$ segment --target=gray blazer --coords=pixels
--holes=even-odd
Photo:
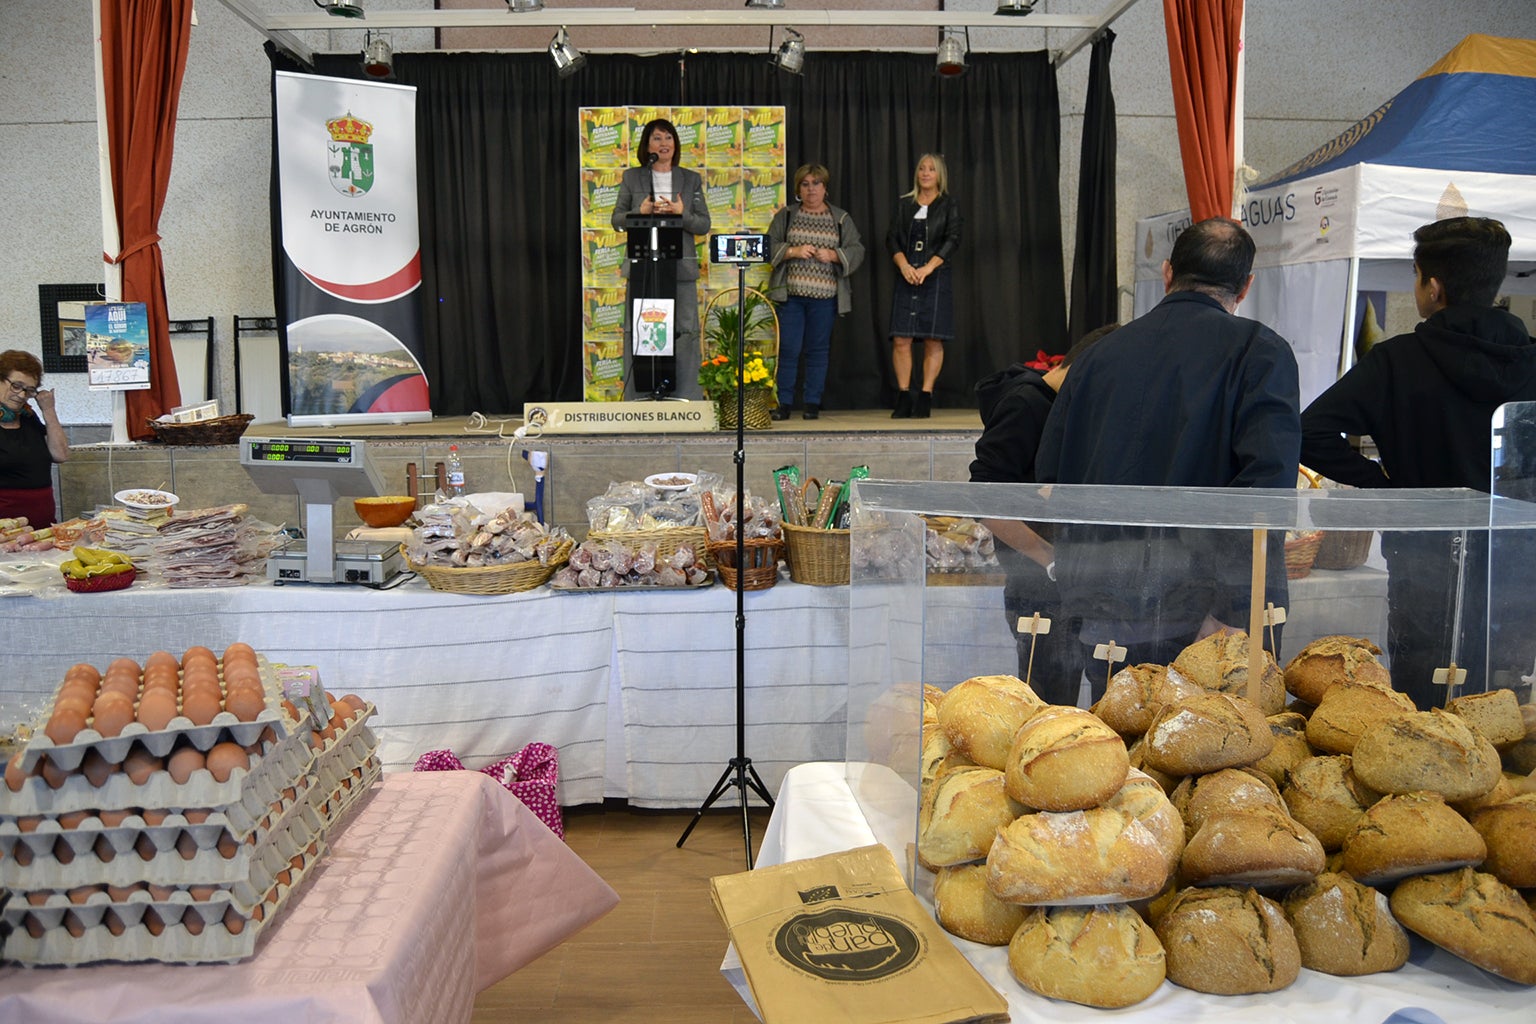
[[[692,243],[694,236],[707,234],[712,226],[701,176],[696,171],[674,165],[672,172],[673,190],[681,197],[683,206],[682,227]],[[622,175],[620,190],[611,219],[612,225],[616,230],[625,230],[625,219],[628,214],[638,211],[644,201],[652,195],[652,171],[645,167],[630,167]],[[677,280],[682,281],[697,281],[700,271],[695,245],[685,243],[683,255],[677,262]],[[629,264],[626,260],[621,267],[621,273],[627,277]]]

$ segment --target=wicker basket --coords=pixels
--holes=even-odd
[[[1313,531],[1294,538],[1288,538],[1284,544],[1284,557],[1287,579],[1301,579],[1306,577],[1312,569],[1323,539],[1323,532]]]
[[[822,586],[846,585],[851,581],[851,530],[831,529],[827,530],[798,526],[786,522],[782,524],[791,579],[797,582]]]
[[[743,569],[739,574],[736,566],[737,544],[735,540],[711,542],[708,547],[722,581],[731,590],[738,590],[738,575],[741,580],[739,588],[746,591],[763,590],[772,587],[778,579],[778,561],[782,557],[784,545],[780,538],[753,538],[743,542]]]
[[[574,543],[568,539],[561,543],[553,557],[545,564],[535,560],[485,567],[453,567],[417,564],[407,559],[407,566],[424,578],[434,590],[462,594],[485,595],[500,595],[528,591],[544,584],[553,576],[557,569],[568,561]]]
[[[128,572],[84,578],[65,577],[65,584],[68,590],[75,593],[99,593],[127,589],[137,577],[137,570],[131,568]]]
[[[166,445],[195,446],[231,445],[237,442],[247,427],[254,419],[254,415],[242,413],[185,423],[172,423],[151,419],[146,421],[154,432],[157,440]]]
[[[675,552],[680,546],[689,545],[694,549],[696,561],[706,568],[716,568],[714,561],[710,554],[705,526],[671,527],[646,530],[622,531],[590,530],[585,539],[599,544],[616,542],[633,551],[647,543],[655,545],[658,561],[663,561]]]
[[[770,390],[764,387],[748,387],[743,394],[743,429],[767,430],[772,428],[772,411],[775,406],[775,401]],[[716,399],[718,426],[722,429],[735,429],[737,425],[737,395],[733,392]]]
[[[1352,569],[1364,564],[1368,556],[1374,536],[1374,531],[1325,531],[1313,565],[1318,570],[1341,570]]]

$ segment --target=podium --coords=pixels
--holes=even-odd
[[[633,350],[636,317],[647,299],[675,299],[677,291],[677,261],[682,258],[685,241],[681,215],[631,214],[625,216],[626,240],[626,257],[629,262],[629,282],[625,337],[625,364],[629,371],[625,395],[647,395],[654,399],[663,399],[676,390],[678,370],[676,356],[634,357]]]

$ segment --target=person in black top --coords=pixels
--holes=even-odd
[[[26,517],[30,526],[40,528],[52,524],[56,518],[51,466],[68,459],[70,452],[67,436],[57,416],[53,391],[40,388],[43,372],[41,364],[33,354],[17,350],[0,351],[0,519]],[[36,402],[41,418],[28,405],[29,399]]]
[[[1414,231],[1414,297],[1421,321],[1412,332],[1381,341],[1308,407],[1302,417],[1302,462],[1332,480],[1360,488],[1469,488],[1488,493],[1492,481],[1491,428],[1494,412],[1503,403],[1536,401],[1536,345],[1520,318],[1492,305],[1505,278],[1512,239],[1502,223],[1488,218],[1456,217],[1427,224]],[[1462,640],[1457,663],[1473,672],[1468,685],[1482,688],[1482,632],[1487,620],[1486,589],[1477,577],[1487,568],[1487,535],[1472,538],[1465,552],[1458,551],[1457,538],[1434,532],[1385,532],[1381,544],[1389,571],[1388,652],[1393,683],[1424,709],[1442,703],[1447,692],[1432,683],[1434,669],[1449,666],[1457,564],[1464,558],[1468,584],[1463,590]],[[1381,457],[1379,462],[1366,458],[1344,436],[1371,436]],[[1521,554],[1528,543],[1511,543],[1507,556]],[[1532,661],[1522,654],[1526,672]]]
[[[954,337],[953,292],[951,278],[951,263],[960,243],[963,218],[948,190],[948,175],[942,156],[926,152],[917,163],[912,191],[901,196],[887,232],[886,247],[900,275],[894,286],[890,333],[893,346],[892,357],[897,395],[892,418],[925,418],[930,416],[934,387],[944,362],[944,344]],[[921,387],[914,398],[911,392],[914,338],[922,340]]]

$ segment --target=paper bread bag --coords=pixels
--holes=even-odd
[[[735,945],[758,1008],[767,1024],[837,1021],[841,1024],[991,1024],[1008,1021],[1007,1003],[962,956],[907,887],[888,849],[876,845],[711,879],[713,901]]]

